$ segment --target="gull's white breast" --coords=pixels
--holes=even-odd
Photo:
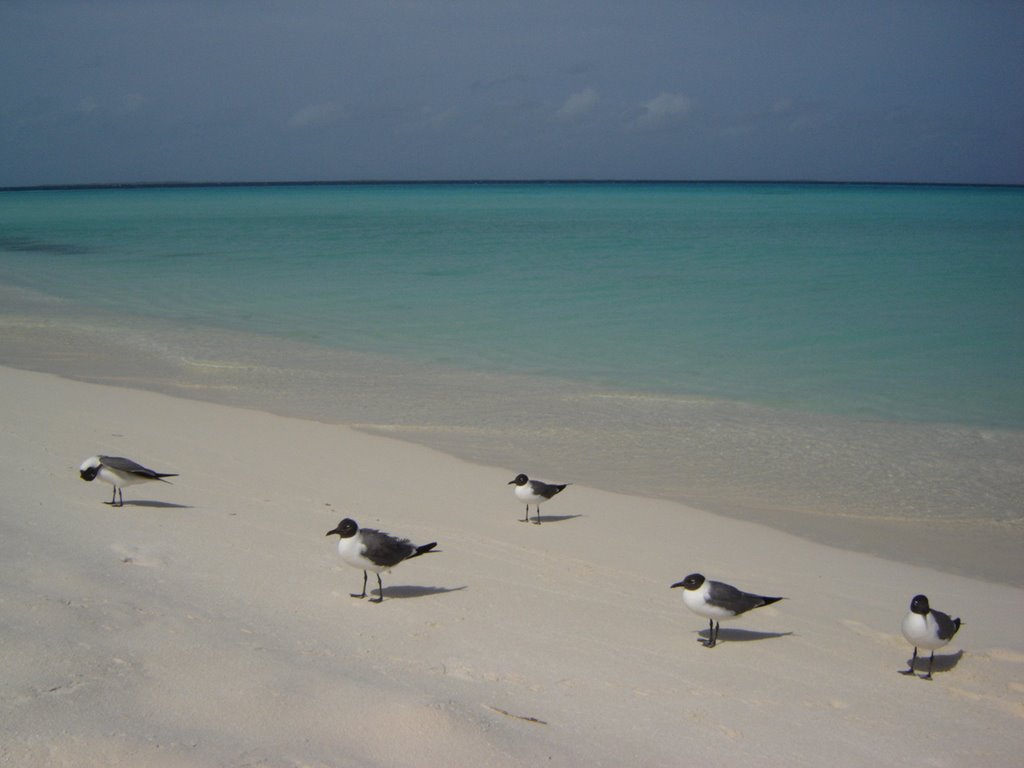
[[[521,486],[515,486],[514,491],[516,497],[525,503],[529,504],[530,503],[538,504],[546,500],[545,498],[534,493],[529,482]]]
[[[924,616],[911,611],[907,613],[902,622],[902,632],[907,641],[919,648],[933,650],[943,647],[950,641],[939,638],[937,623],[930,613]]]
[[[338,544],[338,554],[345,563],[353,567],[364,570],[378,572],[386,571],[388,567],[377,565],[364,556],[365,547],[360,536],[356,535],[348,538],[340,538]]]
[[[710,591],[710,583],[706,581],[696,590],[683,589],[683,596],[684,604],[693,612],[705,617],[719,621],[727,620],[735,618],[735,614],[731,611],[715,606],[707,602]]]
[[[104,465],[105,466],[101,466],[97,474],[97,479],[115,486],[116,487],[125,487],[146,482],[149,478],[144,477],[136,474],[126,472],[122,472]]]

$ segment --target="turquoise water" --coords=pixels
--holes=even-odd
[[[685,502],[850,548],[1024,586],[1024,200],[1024,190],[1001,188],[711,184],[455,184],[107,189],[0,192],[0,364],[338,423],[423,443],[469,460],[547,479]],[[111,429],[131,440],[131,414],[111,414]],[[93,452],[112,451],[99,434]]]
[[[31,191],[0,193],[0,281],[114,312],[273,335],[322,345],[468,369],[559,377],[623,391],[720,397],[764,405],[882,419],[1024,427],[1024,190],[1002,188],[798,185],[574,184],[476,184],[174,188]]]

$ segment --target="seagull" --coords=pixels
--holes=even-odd
[[[531,480],[524,474],[520,474],[507,484],[515,485],[514,492],[516,497],[526,504],[526,515],[521,522],[528,522],[529,504],[535,504],[537,516],[535,524],[540,524],[539,507],[540,503],[550,499],[566,488],[568,484],[550,484],[535,480]]]
[[[718,639],[719,621],[733,619],[750,610],[777,602],[783,597],[769,597],[743,592],[730,585],[716,581],[706,580],[702,574],[694,573],[670,587],[684,587],[683,595],[684,603],[694,613],[709,618],[709,637],[707,641],[700,640],[708,648],[714,647]]]
[[[113,485],[113,494],[110,506],[123,506],[122,487],[153,481],[169,482],[164,478],[179,476],[173,473],[162,473],[154,471],[126,458],[110,456],[91,456],[80,465],[80,477],[86,481],[100,480]]]
[[[945,613],[931,609],[927,596],[918,594],[912,599],[909,611],[903,619],[901,628],[904,636],[915,648],[908,670],[899,670],[903,675],[913,675],[919,647],[931,651],[928,672],[921,678],[927,680],[932,680],[932,667],[934,660],[934,651],[946,645],[950,642],[961,626],[961,618],[953,619]]]
[[[406,540],[371,528],[360,528],[354,520],[345,517],[333,530],[328,531],[326,535],[339,535],[338,552],[343,561],[347,564],[358,569],[363,569],[364,577],[362,594],[351,593],[351,597],[366,598],[367,571],[373,570],[377,574],[379,597],[375,599],[371,598],[371,602],[379,603],[383,601],[383,590],[380,575],[381,571],[390,571],[393,567],[402,562],[433,550],[438,543],[434,542],[417,546]]]

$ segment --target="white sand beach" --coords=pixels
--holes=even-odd
[[[542,526],[527,524],[507,482],[520,471],[548,480],[543,466],[491,467],[464,462],[425,447],[338,426],[0,367],[0,648],[0,764],[14,766],[683,766],[1020,766],[1024,735],[1024,590],[816,544],[761,526],[680,506],[573,485],[542,509]],[[384,603],[353,599],[363,575],[340,562],[328,532],[343,517],[424,543],[437,540],[439,549],[383,575]],[[695,570],[751,591],[788,598],[723,626],[717,648],[701,647],[706,621],[686,610],[674,583]],[[913,650],[900,634],[900,622],[916,592],[965,623],[951,644],[937,652],[933,682],[901,675]],[[125,489],[123,508],[109,506],[110,486],[80,480],[79,462],[96,453],[125,456],[179,478]]]

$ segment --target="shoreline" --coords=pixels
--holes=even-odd
[[[889,424],[807,414],[779,413],[759,407],[704,399],[630,395],[554,381],[431,368],[249,334],[193,328],[175,328],[141,320],[125,328],[99,312],[84,322],[56,300],[45,314],[36,299],[33,314],[0,316],[0,364],[64,376],[70,380],[122,386],[351,427],[437,449],[457,457],[490,466],[513,466],[550,481],[579,483],[636,496],[673,501],[736,519],[758,522],[812,541],[919,565],[941,563],[944,571],[1024,587],[1024,517],[1024,432],[952,425]]]
[[[0,366],[0,385],[11,408],[1,429],[0,476],[7,490],[0,508],[0,594],[11,673],[0,707],[0,758],[25,766],[237,764],[247,762],[418,766],[449,762],[496,765],[677,765],[680,759],[737,765],[900,765],[927,760],[1009,766],[1018,761],[1024,705],[1024,611],[1024,591],[808,542],[759,524],[722,517],[679,505],[574,485],[544,509],[542,526],[519,524],[522,511],[506,484],[514,469],[466,462],[433,449],[340,426],[116,386],[87,383]],[[348,596],[360,583],[358,571],[341,564],[325,533],[343,516],[422,542],[437,540],[439,551],[384,574],[385,601],[377,606]],[[706,621],[687,612],[670,585],[692,570],[786,599],[722,628],[717,649],[700,647]],[[938,656],[931,684],[897,674],[911,654],[898,626],[911,595],[922,591],[966,622],[963,631]],[[123,509],[104,505],[109,489],[80,481],[79,461],[95,452],[126,455],[178,476],[170,484],[128,487]]]

